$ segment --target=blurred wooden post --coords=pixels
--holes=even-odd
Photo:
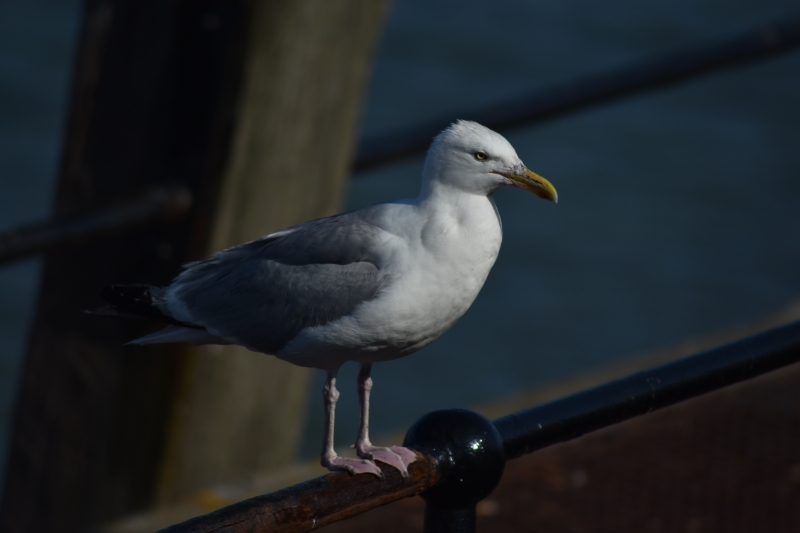
[[[232,150],[225,174],[208,253],[244,242],[295,223],[339,212],[355,144],[359,115],[374,51],[389,2],[369,0],[285,0],[257,3],[250,27],[250,40]],[[241,481],[254,473],[283,465],[294,459],[305,416],[309,371],[235,346],[209,346],[192,350],[171,429],[169,450],[162,473],[158,502],[166,503],[217,483]]]
[[[109,283],[168,283],[181,263],[296,221],[334,212],[338,207],[348,166],[366,74],[387,5],[369,0],[304,1],[200,0],[87,0],[73,83],[70,112],[54,212],[81,211],[133,196],[152,184],[185,183],[194,193],[192,213],[185,220],[156,229],[138,230],[47,255],[40,290],[39,304],[20,383],[0,514],[0,532],[85,531],[102,522],[191,491],[206,483],[225,481],[291,458],[302,414],[305,376],[271,368],[270,358],[256,354],[213,355],[213,350],[188,353],[178,345],[142,348],[122,347],[123,342],[143,332],[141,324],[80,316],[83,310],[101,305],[98,289]]]

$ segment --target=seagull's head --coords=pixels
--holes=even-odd
[[[490,195],[502,186],[514,186],[531,192],[544,199],[557,202],[558,198],[556,190],[549,181],[526,168],[509,142],[501,135],[475,122],[460,120],[443,131],[435,138],[428,152],[423,173],[423,181],[428,185],[435,183],[442,184],[475,194]]]

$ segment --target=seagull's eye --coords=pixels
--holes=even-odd
[[[479,151],[474,154],[475,159],[479,161],[485,161],[488,157],[486,153],[482,151]]]

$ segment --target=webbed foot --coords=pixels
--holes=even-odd
[[[342,457],[335,454],[331,455],[322,455],[321,461],[321,465],[331,471],[347,471],[353,475],[366,473],[373,474],[382,479],[383,474],[379,467],[371,460],[367,458],[354,458]]]
[[[356,444],[356,449],[358,456],[366,460],[380,461],[394,467],[399,470],[403,478],[407,478],[408,474],[407,467],[416,460],[416,454],[412,451],[406,448],[398,446],[386,447],[373,446],[369,444],[360,445]]]

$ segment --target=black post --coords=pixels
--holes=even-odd
[[[424,533],[469,533],[476,532],[476,507],[474,504],[464,509],[454,509],[432,505],[429,502],[426,506],[424,516]]]
[[[491,493],[500,481],[505,463],[502,437],[490,420],[476,413],[461,409],[452,409],[432,412],[419,420],[408,430],[403,446],[408,446],[428,454],[434,458],[441,477],[436,486],[421,495],[426,502],[424,533],[474,533],[476,529],[476,504]]]

